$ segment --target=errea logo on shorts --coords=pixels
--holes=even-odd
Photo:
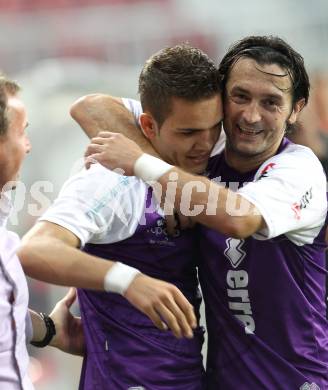
[[[240,264],[246,255],[246,253],[242,248],[243,245],[245,241],[246,240],[242,239],[228,238],[226,241],[226,248],[224,252],[225,257],[230,261],[231,265],[235,268],[237,268]]]
[[[248,289],[248,285],[249,279],[247,271],[242,269],[236,270],[242,262],[246,255],[246,251],[241,248],[246,240],[240,239],[228,238],[226,241],[226,247],[224,254],[229,260],[234,270],[228,270],[226,278],[227,286],[227,294],[229,298],[228,305],[234,316],[244,324],[245,334],[254,334],[255,330],[255,321],[254,321]]]
[[[145,387],[141,386],[132,386],[134,387],[130,387],[126,390],[146,390]]]
[[[316,384],[313,382],[311,384],[307,382],[305,382],[300,388],[300,390],[320,390],[320,387]]]

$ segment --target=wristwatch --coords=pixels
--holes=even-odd
[[[31,341],[30,344],[36,347],[42,348],[48,345],[56,333],[56,330],[55,325],[52,319],[44,313],[39,313],[40,316],[43,320],[45,324],[46,328],[46,333],[44,339],[40,341]]]

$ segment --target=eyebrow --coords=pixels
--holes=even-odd
[[[282,98],[283,97],[279,94],[270,93],[268,94],[264,94],[265,98],[270,98],[276,100],[281,100]],[[249,91],[239,86],[237,86],[232,88],[232,92],[240,92],[246,94],[246,95],[249,94]],[[285,90],[280,90],[283,91]]]

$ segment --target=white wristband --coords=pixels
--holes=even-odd
[[[137,159],[134,165],[134,174],[141,179],[146,182],[151,181],[156,181],[171,169],[173,168],[173,166],[159,159],[148,154],[144,153]]]
[[[115,262],[113,266],[109,269],[105,276],[104,281],[104,287],[105,291],[117,293],[123,295],[128,288],[131,283],[134,279],[140,272],[138,269],[131,267],[120,262]]]

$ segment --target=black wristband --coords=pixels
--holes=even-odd
[[[46,333],[44,339],[40,341],[31,341],[30,344],[36,347],[42,348],[48,345],[56,333],[56,330],[55,325],[53,321],[50,317],[43,313],[39,313],[45,324],[46,328]]]

